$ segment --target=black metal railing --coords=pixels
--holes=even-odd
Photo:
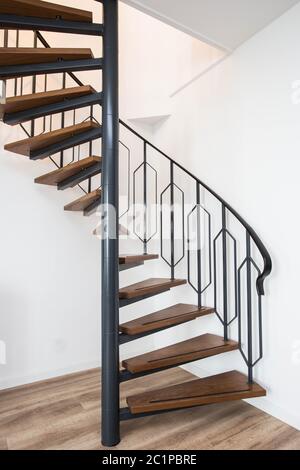
[[[154,201],[159,199],[160,223],[159,235],[161,256],[170,269],[170,277],[174,279],[177,267],[181,274],[186,270],[188,284],[196,294],[199,307],[204,306],[204,295],[213,302],[216,314],[223,326],[225,341],[230,337],[230,328],[237,320],[239,348],[248,368],[249,383],[253,382],[253,369],[263,356],[262,341],[262,297],[265,292],[265,281],[272,269],[272,262],[268,251],[258,235],[237,211],[206,184],[177,162],[150,142],[120,119],[120,126],[132,136],[138,140],[134,146],[140,148],[142,163],[133,170],[133,180],[135,185],[136,173],[141,168],[145,169],[138,184],[143,185],[143,197],[141,202],[144,206],[145,216],[140,222],[140,231],[145,234],[144,238],[133,232],[142,243],[144,252],[148,252],[148,243],[156,236],[156,231],[147,233],[148,180],[149,174],[146,169],[150,169],[156,174],[155,183],[152,187]],[[166,164],[159,172],[148,159],[149,150],[153,151],[152,160],[156,161],[157,169],[161,165],[159,158]],[[194,238],[194,250],[191,241],[191,220],[194,216],[195,221]],[[179,197],[179,209],[175,218],[175,192]],[[168,196],[169,214],[164,213],[165,197]],[[185,190],[180,186],[185,178]],[[180,228],[179,244],[177,242],[179,224]],[[167,247],[169,256],[164,255]],[[157,181],[158,174],[162,181]],[[132,203],[137,203],[135,196]],[[174,236],[177,227],[177,237]],[[160,198],[157,196],[160,189]]]

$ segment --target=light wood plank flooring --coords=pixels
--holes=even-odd
[[[53,450],[102,449],[99,440],[100,416],[99,410],[100,394],[100,375],[98,369],[0,392],[0,449]],[[122,443],[115,449],[126,450],[196,450],[213,450],[222,449],[245,450],[249,449],[274,450],[300,450],[300,432],[243,402],[235,402],[227,404],[221,404],[188,410],[183,410],[171,413],[122,423]],[[191,379],[191,375],[181,369],[174,369],[156,375],[140,379],[122,385],[122,400],[128,395],[143,391],[148,388],[166,386]]]

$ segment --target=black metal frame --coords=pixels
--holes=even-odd
[[[72,60],[63,60],[54,62],[33,64],[18,65],[8,66],[1,67],[0,72],[0,79],[5,80],[11,78],[41,75],[48,74],[53,74],[65,72],[77,72],[97,70],[102,69],[103,65],[103,60],[96,58],[90,58],[92,59]]]
[[[53,114],[62,113],[75,109],[77,109],[89,106],[96,104],[102,104],[103,96],[102,92],[100,93],[93,93],[74,99],[65,99],[60,102],[34,108],[29,109],[25,111],[10,113],[5,114],[3,118],[3,122],[9,125],[13,125],[36,119],[40,117],[49,116]],[[62,128],[64,127],[64,123],[62,121]]]
[[[36,160],[45,158],[62,151],[91,141],[102,137],[102,131],[101,126],[75,135],[60,142],[44,147],[40,149],[30,151],[30,160]]]
[[[114,446],[120,442],[119,386],[119,249],[118,244],[119,232],[118,228],[119,218],[119,164],[118,160],[119,150],[119,122],[118,99],[118,0],[103,0],[103,6],[104,24],[103,43],[104,58],[103,77],[103,136],[102,140],[103,150],[102,183],[103,212],[108,230],[105,232],[103,223],[102,240],[102,442],[104,446]]]
[[[5,14],[0,14],[0,29],[15,29],[17,24],[18,30],[36,30],[52,32],[61,32],[66,33],[87,35],[96,36],[101,36],[103,33],[103,25],[99,24],[86,22],[68,21],[57,18],[58,19],[52,19],[33,17],[25,16],[27,17]]]

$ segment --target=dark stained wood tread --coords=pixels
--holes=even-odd
[[[119,294],[119,299],[131,299],[150,294],[154,294],[159,293],[177,286],[183,285],[188,282],[185,280],[156,278],[152,278],[147,280],[134,284],[124,288],[120,289]]]
[[[230,340],[226,341],[220,336],[209,334],[205,334],[200,336],[145,354],[129,359],[123,361],[122,364],[125,369],[132,373],[139,373],[182,364],[189,362],[195,361],[209,357],[238,349],[238,343]]]
[[[92,12],[74,8],[39,0],[1,0],[0,9],[0,13],[3,14],[27,16],[42,18],[54,19],[59,18],[66,21],[92,22],[93,18]]]
[[[31,94],[7,98],[5,103],[0,103],[0,110],[1,114],[7,114],[19,112],[34,108],[52,104],[61,102],[65,100],[73,99],[77,98],[94,93],[96,91],[90,86],[79,86],[75,87]]]
[[[221,374],[191,381],[181,384],[162,389],[155,390],[133,396],[127,398],[127,403],[131,413],[135,414],[167,410],[173,410],[217,403],[265,396],[267,391],[256,383],[248,384],[248,378],[244,375],[236,371],[232,371]]]
[[[101,201],[101,191],[102,190],[98,189],[94,191],[93,191],[74,201],[65,206],[64,209],[66,211],[83,211],[89,207],[92,204],[98,200],[99,200],[99,205]]]
[[[53,186],[55,186],[63,181],[68,178],[75,175],[88,168],[96,164],[101,161],[101,157],[91,156],[86,158],[69,164],[64,167],[38,177],[34,181],[38,184],[43,184]]]
[[[4,145],[5,150],[26,156],[30,156],[30,152],[35,150],[39,150],[49,146],[53,144],[61,142],[71,137],[88,131],[99,126],[98,124],[92,121],[88,121],[76,125],[53,131],[30,138],[15,142]]]
[[[136,335],[176,325],[213,313],[215,309],[207,307],[198,308],[198,306],[185,304],[178,304],[148,315],[131,321],[120,325],[120,332],[129,335]]]
[[[138,263],[151,260],[158,259],[159,257],[159,255],[155,254],[141,254],[137,255],[129,254],[124,254],[119,256],[119,263],[122,264],[131,264]]]
[[[0,48],[0,66],[24,65],[56,62],[62,60],[68,61],[69,60],[75,60],[90,59],[94,57],[91,49],[87,48],[27,48],[23,47],[17,48],[9,47],[11,48]]]

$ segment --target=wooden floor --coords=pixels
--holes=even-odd
[[[0,449],[31,449],[35,450],[46,449],[54,450],[59,449],[73,450],[80,449],[103,449],[99,442],[100,415],[99,410],[100,379],[98,369],[19,388],[0,392]],[[158,416],[135,420],[122,423],[122,442],[116,449],[125,450],[136,449],[153,450],[213,450],[222,449],[245,450],[249,449],[276,450],[300,450],[300,432],[243,402],[226,403],[189,410],[183,410]],[[191,379],[191,375],[179,368],[156,375],[155,387],[166,386]],[[122,397],[142,391],[153,386],[153,376],[122,384]]]

